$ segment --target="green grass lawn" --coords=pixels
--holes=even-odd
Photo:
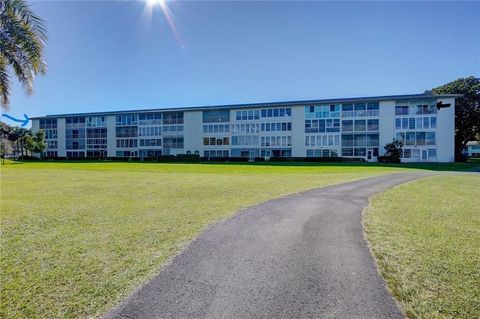
[[[368,238],[382,274],[386,280],[390,289],[409,318],[466,318],[480,318],[480,174],[475,176],[471,175],[443,175],[431,177],[399,186],[373,197],[369,208],[365,211],[364,224]]]
[[[78,163],[33,162],[20,164],[7,163],[1,171],[1,273],[0,318],[74,318],[97,317],[127,294],[137,285],[154,274],[166,260],[180,250],[182,245],[195,237],[209,223],[230,216],[238,209],[289,193],[395,171],[400,169],[371,166],[297,166],[169,164],[145,163]]]
[[[321,164],[304,164],[278,163],[274,165],[260,164],[175,164],[108,162],[40,162],[8,163],[1,167],[0,318],[75,318],[98,317],[122,299],[139,284],[154,275],[166,261],[181,249],[183,245],[194,238],[207,224],[230,216],[241,208],[290,193],[382,174],[420,168],[439,170],[454,170],[470,168],[468,164],[424,165]]]

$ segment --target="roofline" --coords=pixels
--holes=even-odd
[[[367,102],[387,100],[423,99],[438,98],[458,98],[464,96],[461,94],[440,94],[436,95],[428,94],[410,94],[408,95],[392,95],[382,96],[360,97],[328,99],[308,100],[286,101],[277,102],[255,103],[234,104],[222,105],[200,106],[163,108],[145,109],[127,110],[96,112],[79,113],[55,114],[43,116],[31,117],[31,119],[36,119],[52,117],[86,116],[110,115],[117,114],[125,114],[143,112],[150,112],[183,111],[200,111],[216,109],[247,108],[252,108],[276,106],[299,106],[311,104],[337,103],[352,102]]]

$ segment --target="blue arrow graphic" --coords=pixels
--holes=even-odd
[[[27,125],[28,124],[30,120],[28,116],[25,113],[24,115],[25,119],[17,119],[7,114],[2,114],[2,116],[7,118],[13,121],[22,123],[22,127]]]

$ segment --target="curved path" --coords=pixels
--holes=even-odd
[[[153,279],[135,292],[122,304],[107,314],[105,318],[321,318],[348,318],[383,319],[403,317],[376,270],[376,266],[364,239],[361,221],[363,208],[367,206],[369,196],[398,184],[425,176],[421,173],[402,173],[371,178],[309,191],[280,198],[243,210],[231,219],[215,224],[207,229]]]

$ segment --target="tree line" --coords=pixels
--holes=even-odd
[[[45,134],[43,130],[33,133],[31,129],[27,129],[20,127],[16,127],[0,122],[0,152],[2,165],[6,156],[11,156],[15,159],[21,159],[30,158],[33,153],[39,153],[42,159],[43,158],[43,154],[46,148]]]

